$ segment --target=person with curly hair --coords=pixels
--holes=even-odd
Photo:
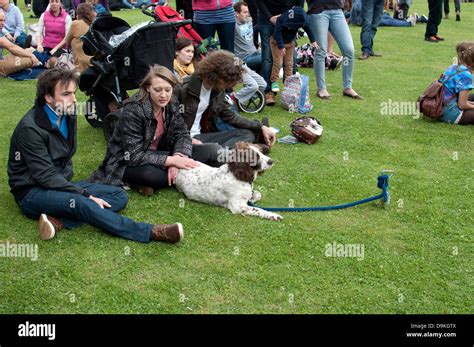
[[[182,85],[175,86],[175,93],[182,106],[182,115],[191,135],[193,144],[206,143],[217,143],[224,147],[233,148],[236,142],[242,141],[247,142],[265,142],[270,148],[275,143],[276,135],[272,129],[258,121],[247,119],[232,111],[229,104],[225,99],[226,95],[225,90],[233,87],[241,82],[243,72],[242,61],[229,52],[221,50],[212,52],[199,64],[195,73],[191,76],[184,78]],[[236,129],[219,132],[217,126],[218,118]]]

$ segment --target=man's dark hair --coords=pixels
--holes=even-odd
[[[78,84],[79,76],[78,72],[76,70],[72,70],[61,68],[53,68],[44,72],[39,76],[37,84],[37,89],[36,98],[38,105],[44,105],[46,102],[45,96],[47,95],[54,96],[55,87],[59,83],[62,85],[66,85],[73,81],[76,85]]]
[[[240,13],[241,11],[242,6],[244,6],[248,7],[248,4],[246,2],[240,1],[236,3],[233,6],[235,12]]]

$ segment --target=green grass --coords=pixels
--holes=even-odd
[[[183,222],[186,235],[184,242],[175,246],[159,243],[141,244],[113,237],[89,227],[63,231],[51,242],[39,242],[36,222],[23,217],[9,192],[6,171],[10,136],[16,124],[33,103],[35,83],[0,80],[1,117],[0,122],[1,173],[0,180],[0,242],[39,244],[39,257],[36,262],[23,258],[0,258],[0,313],[473,313],[473,172],[474,152],[472,127],[455,126],[406,116],[381,116],[381,103],[389,101],[415,101],[421,91],[453,61],[455,42],[472,39],[474,5],[462,3],[462,22],[443,21],[439,33],[447,39],[444,43],[432,44],[423,42],[424,24],[411,28],[379,28],[375,48],[385,56],[355,63],[354,88],[367,99],[361,102],[341,97],[341,72],[327,72],[327,81],[334,100],[325,103],[315,97],[316,88],[312,70],[302,69],[311,79],[312,114],[325,126],[324,135],[315,146],[277,144],[271,154],[276,163],[273,169],[257,180],[256,185],[263,195],[262,206],[287,206],[291,198],[296,206],[325,205],[351,201],[378,193],[376,178],[380,170],[388,168],[397,171],[391,182],[392,206],[386,210],[377,202],[337,212],[284,213],[284,221],[274,222],[235,215],[224,209],[186,201],[183,208],[178,207],[184,196],[173,189],[165,189],[149,199],[130,191],[130,205],[122,212],[128,217],[153,223]],[[101,130],[91,128],[81,116],[79,120],[78,149],[74,161],[77,180],[84,179],[99,165],[105,153],[105,143]],[[325,257],[325,244],[364,244],[365,259]],[[289,123],[295,116],[276,106],[263,110],[273,125],[282,129],[281,136],[289,134]],[[123,11],[117,14],[133,24],[145,18],[138,11]],[[357,55],[360,49],[360,27],[351,27]],[[416,12],[427,13],[425,3],[413,5]],[[79,101],[84,101],[86,96],[78,92]]]

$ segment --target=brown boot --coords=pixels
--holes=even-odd
[[[269,92],[265,94],[265,99],[267,107],[268,106],[274,106],[275,104],[275,100],[273,92]]]
[[[139,193],[145,196],[152,196],[154,193],[154,189],[152,187],[144,186],[137,186],[136,189]]]
[[[64,225],[61,220],[54,217],[49,216],[45,214],[41,214],[39,220],[39,235],[41,240],[49,240],[53,238],[54,238],[55,234],[61,230],[62,228],[63,230]]]
[[[184,232],[183,227],[181,223],[176,223],[174,224],[155,224],[152,229],[151,237],[153,241],[159,241],[172,243],[176,243],[180,241],[184,238]]]

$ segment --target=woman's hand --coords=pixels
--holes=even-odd
[[[176,177],[179,169],[178,168],[174,166],[170,166],[169,168],[168,166],[168,183],[170,187],[176,183]]]
[[[266,126],[262,126],[262,130],[263,136],[267,145],[271,147],[275,144],[276,138],[276,133],[271,129]]]
[[[185,169],[187,170],[195,168],[199,166],[199,162],[196,161],[190,158],[184,157],[178,155],[174,155],[172,156],[168,156],[165,163],[165,166],[170,167],[170,166],[174,166],[178,168],[179,169]]]
[[[43,48],[42,44],[38,44],[36,49],[39,53],[43,53],[44,52],[44,48]]]
[[[199,145],[203,143],[199,140],[194,138],[192,138],[192,144],[195,145]]]

